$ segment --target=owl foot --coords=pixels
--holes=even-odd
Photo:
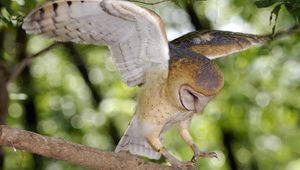
[[[217,154],[214,152],[207,152],[199,151],[199,150],[195,152],[193,158],[191,160],[192,162],[196,162],[198,159],[200,157],[211,158],[209,159],[214,158],[218,158]]]

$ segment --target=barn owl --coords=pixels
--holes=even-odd
[[[192,118],[195,113],[202,112],[207,103],[217,95],[222,88],[224,81],[222,73],[213,61],[213,59],[244,50],[254,45],[267,41],[269,37],[247,34],[212,30],[191,32],[168,43],[162,20],[159,15],[148,9],[140,7],[131,2],[119,0],[55,0],[46,3],[34,10],[24,19],[23,28],[28,34],[37,34],[60,41],[70,41],[79,43],[98,44],[107,45],[111,51],[113,60],[120,74],[121,80],[129,86],[141,86],[137,100],[136,110],[128,127],[114,152],[128,151],[132,154],[143,156],[153,159],[158,159],[163,155],[175,168],[182,169],[192,166],[192,162],[201,157],[217,157],[214,152],[201,152],[194,142],[188,130]],[[175,158],[164,146],[161,141],[161,136],[166,129],[173,124],[177,125],[181,136],[194,152],[192,160],[187,162],[183,162]]]

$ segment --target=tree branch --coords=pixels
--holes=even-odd
[[[273,39],[280,38],[294,33],[298,31],[299,31],[299,25],[297,25],[299,24],[295,25],[289,28],[279,31],[273,35],[271,34],[269,34],[269,38],[270,37]]]
[[[170,170],[173,168],[165,165],[161,165],[147,161],[141,160],[136,157],[126,153],[116,153],[97,150],[97,149],[73,143],[60,139],[47,137],[28,131],[9,128],[5,126],[0,126],[0,145],[11,147],[15,149],[25,150],[30,152],[60,160],[64,160],[80,166],[92,168],[97,169],[129,169],[127,170],[136,169],[161,169]]]
[[[2,71],[0,66],[0,125],[1,125],[5,124],[6,114],[7,116],[8,104],[8,93],[5,82],[4,79],[5,81],[5,76],[3,72],[3,69]]]
[[[4,72],[3,74],[3,68],[2,70],[0,65],[0,125],[1,125],[5,124],[5,121],[8,110],[8,92],[6,86],[5,78],[6,76]],[[1,147],[0,148],[0,169],[3,169],[4,157],[3,151]]]
[[[22,72],[27,65],[31,63],[33,59],[47,52],[55,47],[61,43],[53,43],[53,44],[38,52],[29,57],[27,57],[15,66],[7,82],[7,84],[15,80],[18,75]]]

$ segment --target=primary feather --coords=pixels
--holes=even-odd
[[[254,45],[266,43],[265,42],[271,39],[269,36],[261,36],[250,34],[226,31],[212,30],[204,30],[202,31],[195,31],[182,36],[172,41],[171,40],[171,45],[175,46],[180,49],[186,50],[190,50],[194,52],[205,56],[210,59],[214,59],[232,54],[238,52],[245,50],[249,48]]]
[[[104,44],[109,46],[115,63],[120,73],[122,80],[130,86],[134,86],[145,82],[144,72],[153,67],[158,67],[168,71],[169,49],[168,44],[164,30],[162,26],[160,17],[153,12],[126,1],[114,0],[56,0],[48,2],[33,11],[24,19],[23,28],[27,33],[34,34],[39,34],[44,36],[53,38],[58,41],[71,41],[80,43],[99,44]]]

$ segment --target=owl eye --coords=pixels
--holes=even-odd
[[[180,101],[183,107],[189,111],[201,112],[209,101],[213,96],[206,96],[202,94],[197,92],[191,88],[191,87],[187,85],[182,85],[179,91],[179,95]]]

